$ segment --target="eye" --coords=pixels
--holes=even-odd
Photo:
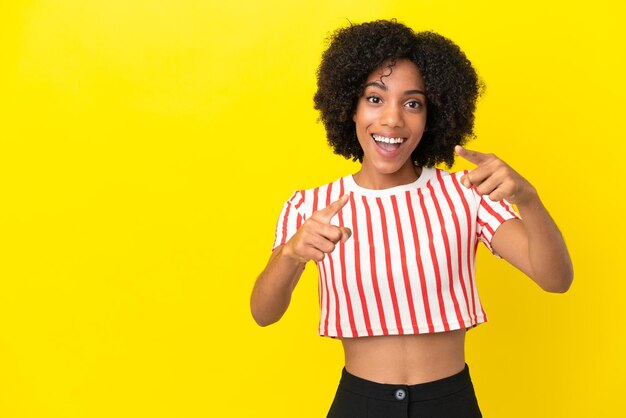
[[[381,98],[376,96],[368,96],[367,95],[366,100],[371,103],[378,104],[382,102]]]
[[[406,103],[406,104],[409,108],[419,110],[423,108],[423,104],[419,101],[415,100],[412,100]]]

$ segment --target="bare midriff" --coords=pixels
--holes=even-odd
[[[464,347],[465,329],[430,334],[382,336],[351,338],[342,339],[345,355],[345,367],[349,373],[362,378],[379,383],[412,385],[436,380],[451,376],[463,370],[465,365]]]

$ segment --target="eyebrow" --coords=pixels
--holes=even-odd
[[[383,90],[386,91],[388,90],[386,86],[378,82],[370,82],[365,84],[365,88],[369,86],[375,87]],[[415,90],[408,90],[403,93],[406,94],[421,94],[425,96],[426,95],[424,91],[417,89],[413,89]]]

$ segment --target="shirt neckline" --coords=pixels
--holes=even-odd
[[[400,194],[410,190],[414,190],[421,187],[429,180],[434,177],[436,169],[432,167],[422,167],[422,171],[419,177],[411,183],[400,185],[385,189],[369,189],[358,185],[355,181],[352,174],[348,175],[344,177],[344,186],[346,192],[353,192],[357,194],[372,197],[380,197]]]

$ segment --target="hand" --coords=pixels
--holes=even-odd
[[[461,178],[461,183],[467,188],[474,187],[477,192],[482,195],[488,195],[491,200],[496,201],[506,199],[510,202],[516,204],[522,204],[531,199],[536,193],[534,187],[525,179],[503,161],[493,154],[486,154],[479,152],[465,149],[458,145],[454,149],[459,156],[476,165],[476,168]]]
[[[351,232],[349,228],[335,226],[330,224],[330,220],[344,207],[349,200],[349,195],[344,195],[324,209],[318,210],[312,214],[285,245],[285,254],[297,260],[298,262],[305,263],[311,260],[318,262],[322,261],[326,253],[330,253],[334,250],[337,243],[346,241],[351,237]]]

